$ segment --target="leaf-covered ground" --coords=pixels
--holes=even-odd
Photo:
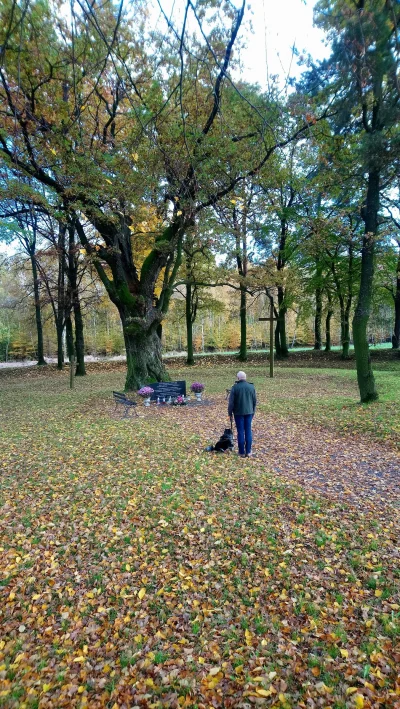
[[[1,377],[0,484],[0,707],[102,707],[274,707],[400,707],[399,519],[396,504],[399,456],[394,445],[399,418],[385,421],[386,434],[361,439],[357,411],[349,421],[350,437],[334,433],[334,415],[328,414],[326,426],[311,427],[299,419],[297,404],[304,389],[305,422],[318,401],[340,400],[351,407],[356,393],[353,373],[295,373],[292,380],[263,380],[260,369],[253,369],[261,401],[255,424],[257,458],[244,460],[229,454],[204,454],[204,445],[219,436],[226,420],[223,390],[232,383],[232,370],[194,370],[206,383],[211,406],[162,411],[140,409],[140,418],[122,419],[111,403],[111,390],[122,386],[122,372],[97,370],[69,393],[67,375]],[[378,482],[378,492],[362,483],[367,464]],[[392,372],[379,373],[384,400],[391,383]],[[178,375],[190,380],[193,373],[178,371]],[[274,396],[280,415],[271,413]],[[363,415],[369,423],[378,409]]]

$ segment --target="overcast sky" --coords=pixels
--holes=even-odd
[[[289,73],[295,76],[299,74],[296,58],[292,61],[292,46],[296,47],[300,53],[311,54],[314,59],[322,59],[330,53],[325,43],[324,34],[318,29],[313,26],[313,8],[316,0],[253,0],[247,11],[247,17],[251,17],[254,35],[248,36],[248,45],[244,57],[248,70],[242,73],[246,79],[259,83],[262,88],[266,88],[268,75],[279,74],[282,84]]]

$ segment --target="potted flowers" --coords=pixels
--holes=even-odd
[[[154,389],[148,386],[145,386],[138,390],[138,395],[143,398],[143,402],[145,406],[150,406],[150,400],[151,396],[154,392]]]
[[[172,405],[177,406],[181,406],[186,405],[186,401],[184,397],[185,396],[179,395],[172,401]]]
[[[205,388],[205,385],[199,382],[193,382],[190,388],[193,393],[195,393],[196,399],[201,402],[202,393]]]

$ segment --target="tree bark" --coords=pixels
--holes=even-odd
[[[162,362],[161,341],[157,333],[157,327],[141,330],[137,326],[132,329],[129,318],[122,314],[121,319],[123,326],[123,331],[126,351],[127,363],[127,374],[125,390],[130,391],[139,389],[144,383],[148,384],[159,381],[167,381],[170,379]]]
[[[30,254],[31,265],[33,278],[35,310],[35,315],[37,334],[37,365],[42,366],[47,364],[44,357],[43,329],[41,316],[40,297],[39,283],[37,266],[34,254]]]
[[[74,347],[73,330],[73,326],[70,313],[67,313],[65,319],[66,339],[67,355],[70,362],[72,357],[75,353]]]
[[[325,324],[326,341],[325,342],[325,351],[330,353],[331,349],[331,320],[334,313],[333,309],[329,308],[326,315]]]
[[[186,288],[185,311],[186,324],[187,344],[187,357],[186,364],[190,366],[194,365],[193,335],[192,305],[192,284],[187,281]]]
[[[277,326],[279,333],[279,356],[277,350],[277,357],[287,358],[289,354],[287,342],[286,327],[286,317],[287,309],[285,305],[285,294],[283,286],[278,286],[278,317]]]
[[[379,170],[370,169],[368,180],[368,185],[364,217],[365,227],[362,250],[361,271],[361,278],[357,304],[353,320],[353,333],[357,372],[357,377],[360,394],[361,402],[366,403],[377,399],[378,397],[371,365],[367,334],[367,330],[371,304],[373,283],[375,242],[378,225],[380,179]]]
[[[74,314],[76,367],[75,376],[86,376],[84,356],[84,330],[82,314],[79,295],[78,280],[77,263],[75,241],[75,227],[73,223],[68,226],[68,236],[69,234],[68,245],[67,274],[69,280],[71,303]]]
[[[64,225],[60,223],[59,227],[58,250],[58,271],[57,294],[56,326],[57,340],[57,367],[59,370],[63,370],[64,358],[63,338],[65,307],[65,261],[64,257],[65,245],[65,239],[66,229]]]
[[[341,314],[341,325],[342,347],[342,359],[349,359],[350,337],[350,309],[346,306]]]
[[[322,288],[318,285],[315,292],[316,304],[314,327],[315,342],[314,347],[315,350],[322,350],[322,331],[321,327],[322,315]]]
[[[392,345],[394,349],[398,349],[400,346],[400,245],[399,247],[399,256],[397,264],[396,285],[396,289],[394,297],[395,312],[394,327],[392,341]]]
[[[241,283],[240,288],[240,341],[239,360],[244,362],[247,361],[247,301],[246,288]]]

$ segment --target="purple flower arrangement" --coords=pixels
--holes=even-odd
[[[181,406],[186,405],[186,403],[185,399],[182,395],[178,395],[175,400],[171,403],[176,406]]]
[[[154,389],[148,386],[144,386],[138,390],[137,394],[143,398],[149,398],[154,393]]]
[[[193,382],[190,387],[191,391],[195,393],[201,393],[205,389],[205,385],[199,382]]]

